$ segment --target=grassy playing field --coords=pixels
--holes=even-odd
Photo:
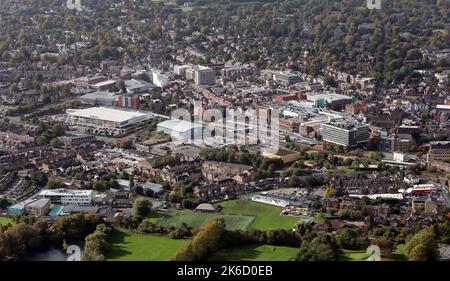
[[[265,204],[248,201],[238,200],[232,200],[219,203],[223,210],[219,214],[194,212],[189,210],[160,210],[153,212],[148,219],[157,225],[165,227],[175,226],[179,227],[183,222],[192,227],[200,227],[204,225],[209,221],[216,218],[224,218],[226,223],[227,229],[231,230],[251,228],[264,230],[279,229],[291,229],[302,217],[297,217],[280,215],[281,209],[282,208]]]
[[[209,221],[216,218],[224,218],[226,223],[227,229],[231,230],[242,229],[246,229],[251,224],[254,219],[254,216],[231,215],[223,214],[205,213],[195,212],[188,210],[159,210],[161,211],[152,212],[149,218],[149,220],[159,226],[168,227],[172,226],[177,227],[181,226],[182,223],[185,223],[190,226],[198,228],[204,225]]]
[[[364,251],[342,251],[344,252],[339,252],[338,255],[337,259],[340,261],[363,261],[367,259],[371,254]]]
[[[5,225],[9,223],[13,224],[13,220],[11,218],[1,217],[0,218],[0,225]]]
[[[107,260],[116,261],[167,261],[183,245],[189,242],[189,240],[175,240],[160,236],[144,235],[137,234],[123,230],[115,230],[109,241],[113,247],[106,255]]]
[[[287,261],[296,255],[298,248],[290,247],[279,246],[261,245],[243,245],[245,246],[234,247],[220,250],[211,256],[209,260],[222,261]]]
[[[219,204],[223,208],[222,212],[225,214],[234,215],[254,216],[255,218],[250,226],[250,228],[265,230],[278,229],[289,229],[293,227],[302,217],[297,217],[280,215],[281,209],[280,207],[259,203],[249,201],[237,200],[232,200],[230,201],[226,201]]]
[[[179,9],[186,13],[192,12],[193,11],[193,7],[182,7]]]

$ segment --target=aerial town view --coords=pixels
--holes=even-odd
[[[0,0],[0,261],[99,261],[248,262],[363,261],[450,261],[450,0],[52,0]]]

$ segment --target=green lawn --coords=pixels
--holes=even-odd
[[[107,260],[116,261],[167,261],[172,257],[181,246],[189,242],[189,240],[174,240],[161,236],[143,235],[137,234],[124,230],[115,230],[109,241],[112,245],[112,249],[106,255]]]
[[[350,168],[352,167],[344,166],[339,166],[335,168],[339,171],[341,171],[345,173],[349,173],[354,172],[354,169]]]
[[[290,229],[303,217],[297,217],[280,215],[281,209],[282,208],[278,207],[249,201],[237,200],[232,200],[219,203],[223,208],[222,213],[206,213],[194,212],[190,210],[160,210],[152,212],[147,219],[159,226],[166,227],[180,227],[183,222],[190,226],[198,228],[204,226],[207,222],[217,218],[224,218],[228,230],[235,230],[239,229],[244,230],[249,228],[265,230],[278,229]]]
[[[394,254],[399,255],[404,255],[402,256],[406,255],[406,244],[398,244],[395,250],[394,249]]]
[[[325,220],[324,215],[322,213],[318,213],[314,215],[314,222],[319,223],[323,223]]]
[[[398,244],[393,253],[394,254],[393,257],[395,260],[407,260],[406,253],[406,244]]]
[[[223,209],[222,211],[224,214],[235,215],[254,216],[255,218],[251,224],[249,228],[265,230],[278,229],[290,229],[303,217],[299,217],[280,215],[282,208],[274,206],[250,201],[238,200],[232,200],[230,201],[226,201],[219,204]]]
[[[179,9],[186,13],[192,12],[193,11],[193,7],[182,7]]]
[[[13,220],[11,218],[1,217],[0,218],[0,225],[5,225],[9,223],[14,224]]]
[[[366,252],[360,251],[344,251],[338,253],[338,255],[337,259],[340,261],[365,261],[371,254]]]
[[[254,219],[254,216],[233,215],[223,214],[205,213],[195,212],[188,210],[161,210],[154,212],[152,212],[148,220],[154,223],[159,226],[166,227],[180,227],[182,223],[186,223],[188,225],[192,227],[198,228],[204,225],[209,221],[216,218],[224,218],[226,223],[227,229],[231,230],[244,229],[248,228]]]
[[[211,256],[209,260],[220,261],[287,261],[296,255],[298,248],[292,247],[277,246],[263,245],[244,245],[242,246],[229,248],[220,250]]]

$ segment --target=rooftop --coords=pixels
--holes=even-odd
[[[9,207],[9,209],[24,209],[26,205],[27,205],[35,201],[34,199],[27,199],[23,201]]]
[[[111,84],[115,84],[116,82],[116,80],[108,80],[104,81],[94,84],[93,87],[97,87],[106,86]]]
[[[178,132],[183,132],[196,128],[200,128],[204,127],[200,124],[195,123],[182,120],[175,119],[171,119],[166,121],[165,121],[158,124],[159,127],[170,129],[170,130]]]
[[[116,98],[114,93],[106,92],[94,92],[92,93],[88,93],[80,97],[83,98],[95,99],[100,98]]]
[[[67,205],[69,206],[64,206],[63,211],[65,213],[98,213],[99,209],[98,207],[84,206],[79,206]]]
[[[119,123],[127,121],[133,119],[146,116],[146,114],[134,111],[127,111],[109,108],[103,107],[91,107],[93,108],[81,109],[73,109],[67,111],[67,114],[71,116],[78,117],[96,119],[114,122],[119,122]]]
[[[149,189],[156,193],[158,193],[162,191],[162,185],[150,182],[145,182],[147,183],[142,184],[142,187],[145,189]]]
[[[42,208],[46,206],[50,201],[50,199],[42,198],[43,199],[39,199],[31,203],[27,204],[28,207],[37,208]]]
[[[51,190],[45,189],[47,190],[43,190],[38,194],[41,196],[91,196],[93,192],[92,190],[86,190],[66,189],[57,189]]]
[[[153,84],[143,80],[135,79],[130,79],[132,80],[127,80],[124,82],[126,87],[126,88],[131,89],[137,89],[145,87],[152,88],[155,86]]]
[[[205,66],[200,65],[196,65],[194,69],[198,71],[210,70],[214,70],[212,68]]]
[[[217,210],[217,209],[214,205],[207,203],[201,203],[203,204],[199,204],[195,209],[195,210],[200,211],[205,211],[216,212]]]
[[[323,124],[324,126],[326,125],[330,126],[344,129],[349,130],[354,129],[358,127],[365,126],[365,125],[360,123],[355,120],[337,120],[333,121]]]
[[[435,108],[440,109],[450,110],[450,105],[436,105],[438,106]]]
[[[363,195],[349,195],[350,197],[361,198],[366,197],[370,199],[375,200],[378,198],[388,199],[392,199],[403,200],[403,195],[399,193],[395,193],[397,194],[381,194]]]
[[[324,93],[312,94],[308,95],[308,100],[318,100],[322,99],[326,100],[331,103],[331,102],[341,100],[351,100],[352,98],[352,97],[335,93],[333,92],[326,92],[328,93]]]

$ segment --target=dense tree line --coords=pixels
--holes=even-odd
[[[136,231],[140,233],[150,234],[165,235],[172,239],[183,239],[188,238],[193,236],[197,233],[197,229],[191,227],[184,223],[183,223],[177,228],[173,226],[167,228],[161,227],[163,226],[158,226],[151,222],[147,220],[143,220],[139,225]]]
[[[96,64],[105,59],[117,59],[125,55],[135,60],[146,54],[145,49],[153,41],[161,42],[161,57],[175,56],[177,51],[188,46],[194,46],[205,53],[205,59],[192,57],[192,62],[207,63],[213,58],[225,61],[232,59],[246,63],[251,62],[260,67],[286,67],[302,70],[311,74],[319,74],[324,66],[330,66],[354,74],[365,73],[376,78],[381,85],[388,86],[392,82],[404,81],[413,84],[419,76],[413,69],[445,68],[450,64],[443,58],[434,64],[422,56],[420,50],[424,45],[440,49],[449,48],[448,1],[438,0],[415,1],[401,0],[384,2],[382,10],[371,10],[366,7],[366,1],[357,0],[331,1],[326,0],[272,1],[263,0],[251,1],[197,1],[202,7],[187,13],[182,12],[178,6],[169,6],[157,1],[146,0],[136,1],[127,0],[83,1],[83,5],[90,7],[91,13],[80,13],[67,9],[61,1],[47,0],[36,1],[28,0],[21,1],[21,8],[14,14],[7,13],[16,2],[12,0],[4,0],[0,5],[0,11],[4,11],[0,20],[0,58],[14,66],[19,63],[26,64],[42,58],[33,55],[29,45],[44,44],[50,53],[57,50],[54,42],[46,38],[63,38],[66,44],[82,41],[83,35],[89,38],[90,47],[71,57],[54,61],[61,64]],[[117,31],[116,26],[125,26],[141,36],[132,42],[126,40],[127,28]],[[14,26],[36,26],[36,37],[24,28],[8,28]],[[229,41],[220,38],[211,42],[206,39],[210,35],[224,35]],[[40,11],[47,8],[56,12],[50,18]],[[53,62],[51,57],[43,57],[44,62]],[[230,43],[244,48],[233,50]],[[110,9],[114,4],[120,5],[120,9]],[[328,78],[325,83],[333,85],[334,81]],[[163,31],[172,30],[172,37]],[[64,34],[63,30],[70,30],[71,34]],[[17,49],[18,55],[11,52]],[[158,108],[163,111],[168,107]]]
[[[225,231],[225,223],[223,219],[219,219],[210,221],[205,227],[203,227],[191,241],[191,242],[181,248],[172,258],[172,260],[177,261],[189,261],[204,260],[210,255],[219,249],[223,246],[223,242],[222,238]]]
[[[110,249],[110,245],[108,242],[108,235],[112,232],[112,228],[104,224],[98,224],[96,229],[93,233],[88,235],[85,239],[85,249],[83,257],[83,260],[90,261],[103,261],[106,259],[105,256],[106,251]]]
[[[406,253],[408,260],[413,261],[421,261],[432,260],[436,259],[437,255],[437,241],[432,231],[428,230],[429,229],[424,229],[415,234],[406,244]]]
[[[228,231],[222,218],[211,222],[197,233],[194,229],[190,233],[195,236],[190,243],[181,249],[174,255],[173,260],[182,261],[205,260],[214,252],[224,248],[250,244],[298,247],[298,251],[293,260],[302,261],[332,261],[337,260],[340,251],[345,250],[365,251],[369,245],[378,245],[381,249],[382,257],[392,258],[394,248],[400,244],[406,243],[406,259],[411,260],[433,260],[437,258],[437,247],[439,242],[446,243],[450,238],[450,222],[436,223],[432,228],[421,229],[419,225],[417,228],[397,228],[385,227],[375,228],[369,232],[356,228],[345,228],[337,233],[313,233],[311,223],[301,223],[291,230],[259,230],[253,229]],[[155,228],[150,222],[145,225]],[[186,234],[189,228],[185,228]]]
[[[306,240],[303,241],[297,254],[294,258],[294,260],[299,261],[335,261],[337,252],[337,246],[332,236],[328,234],[321,234],[310,241]]]
[[[4,227],[0,227],[0,260],[11,259],[17,259],[28,252],[53,245],[61,246],[64,241],[74,242],[82,239],[95,230],[97,226],[103,222],[101,217],[93,215],[80,215],[79,214],[60,218],[51,226],[44,221],[33,217],[20,217],[16,218],[16,224]]]
[[[312,233],[312,224],[298,224],[295,229],[259,230],[254,229],[246,230],[237,230],[233,231],[227,230],[223,219],[212,221],[197,233],[189,244],[182,248],[174,255],[173,260],[182,261],[205,260],[213,253],[218,250],[224,248],[250,244],[262,244],[283,246],[298,247],[299,251],[294,260],[335,260],[338,249],[361,249],[367,246],[367,241],[361,237],[361,232],[354,230],[346,230],[337,235],[329,234],[318,234]]]

